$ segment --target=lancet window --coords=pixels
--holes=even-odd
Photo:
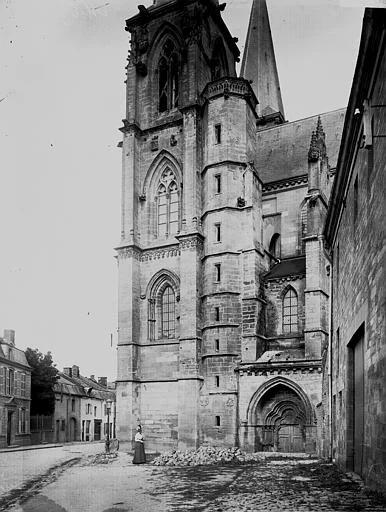
[[[175,295],[173,290],[171,286],[167,286],[163,292],[162,297],[161,315],[162,329],[162,338],[175,338]]]
[[[165,270],[153,277],[148,300],[148,336],[149,340],[175,339],[178,335],[178,305],[179,297],[178,293],[179,285],[176,278],[169,272]]]
[[[159,237],[167,237],[176,234],[179,230],[179,226],[180,196],[176,178],[172,170],[168,167],[166,167],[162,174],[158,187],[157,196],[157,233]]]
[[[175,44],[168,38],[163,46],[158,66],[159,84],[159,111],[164,112],[178,106],[179,96],[179,60]]]
[[[283,298],[283,333],[290,333],[298,331],[298,298],[296,293],[293,288],[289,288],[285,294]]]

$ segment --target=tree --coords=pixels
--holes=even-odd
[[[54,412],[55,402],[54,385],[59,377],[59,373],[53,362],[51,352],[48,351],[44,356],[38,349],[27,348],[26,353],[27,360],[32,369],[31,378],[31,415],[49,415]]]

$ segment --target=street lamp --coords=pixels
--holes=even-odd
[[[111,399],[107,399],[106,401],[107,419],[107,437],[106,441],[105,448],[106,453],[110,453],[110,417],[112,401]]]

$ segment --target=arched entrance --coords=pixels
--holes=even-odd
[[[285,378],[279,377],[267,382],[256,392],[250,403],[248,417],[248,422],[254,429],[254,451],[302,452],[314,452],[316,448],[316,429],[314,412],[307,396],[297,384]]]

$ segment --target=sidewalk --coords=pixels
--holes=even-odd
[[[0,453],[6,453],[20,451],[37,450],[41,449],[54,448],[59,448],[68,446],[85,445],[103,444],[104,446],[105,440],[99,441],[81,441],[62,443],[45,443],[33,445],[16,446],[12,446],[5,448],[0,449]]]
[[[0,449],[0,453],[6,453],[19,451],[36,450],[38,449],[53,448],[63,447],[63,444],[50,444],[46,443],[48,444],[29,445],[21,446],[9,446],[8,448],[4,448]]]

